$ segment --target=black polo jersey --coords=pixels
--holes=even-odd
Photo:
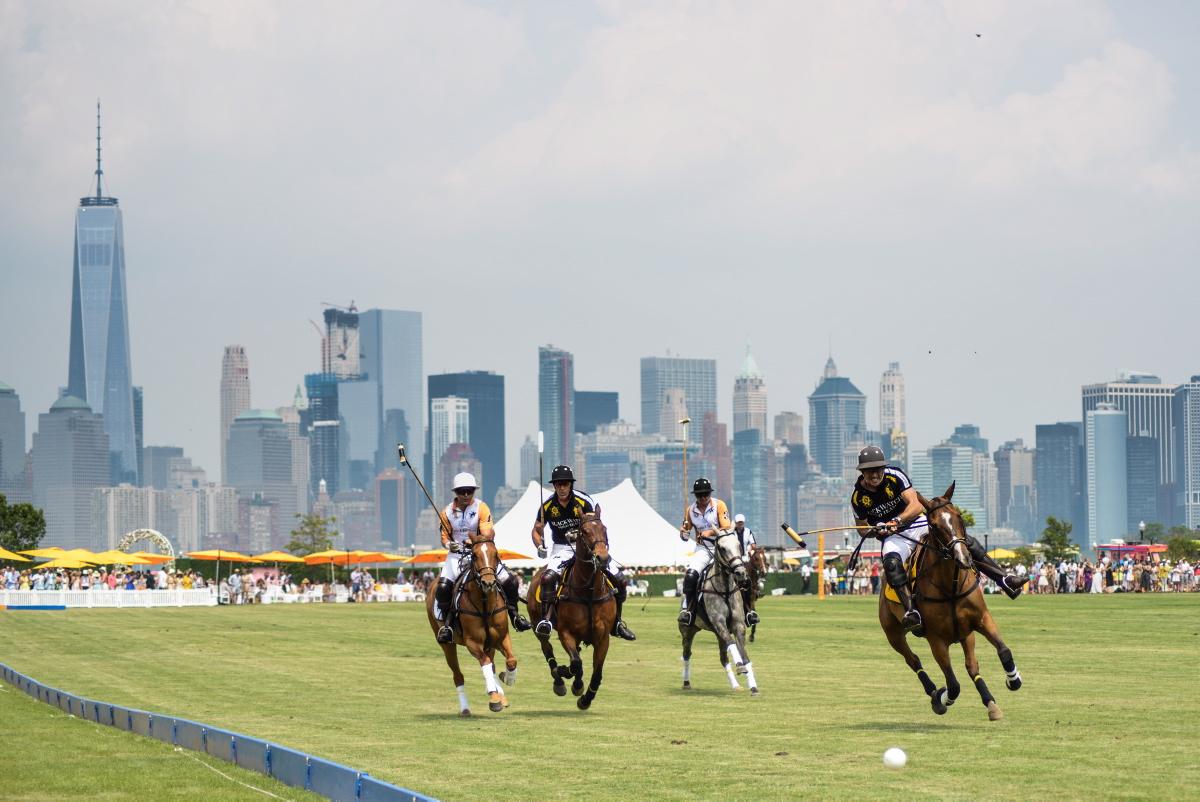
[[[865,520],[872,525],[883,523],[897,518],[908,504],[902,498],[902,493],[913,486],[911,481],[904,471],[894,466],[886,466],[882,483],[874,491],[864,488],[862,476],[856,481],[850,500],[853,513],[857,519]],[[923,515],[909,526],[917,525],[923,522]]]
[[[572,497],[566,505],[561,504],[556,494],[552,496],[543,503],[541,516],[550,527],[553,542],[563,544],[568,542],[564,533],[580,526],[583,515],[588,512],[599,512],[599,506],[589,495],[580,491],[572,491]]]

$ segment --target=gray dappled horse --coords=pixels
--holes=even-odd
[[[691,659],[693,638],[702,629],[712,631],[717,638],[720,660],[725,668],[732,690],[741,690],[736,674],[745,674],[752,697],[759,693],[755,676],[745,645],[746,624],[741,590],[749,580],[746,564],[735,530],[718,530],[714,545],[715,555],[698,594],[695,614],[691,624],[679,624],[682,641],[683,677],[683,689],[691,689]]]

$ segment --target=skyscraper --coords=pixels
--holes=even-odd
[[[1115,538],[1126,538],[1129,534],[1127,508],[1127,414],[1112,403],[1101,402],[1084,416],[1088,518],[1088,538],[1091,543],[1099,544],[1108,542]]]
[[[748,344],[739,375],[735,378],[733,396],[733,429],[735,436],[740,432],[752,429],[758,430],[764,443],[767,439],[767,390],[763,375],[752,355]]]
[[[432,478],[430,490],[436,503],[440,504],[448,503],[450,488],[442,486],[440,479],[440,467],[445,456],[451,445],[468,443],[470,434],[471,405],[468,399],[455,396],[442,398],[430,398],[430,456],[432,467],[429,473]],[[477,476],[477,481],[482,481],[481,477]]]
[[[293,448],[287,425],[277,413],[266,410],[250,409],[239,415],[231,424],[227,454],[230,483],[244,500],[257,496],[266,502],[277,505],[278,517],[273,520],[272,545],[279,546],[286,542],[286,535],[295,524],[296,514],[300,512],[297,490],[293,482],[292,459]]]
[[[103,195],[100,141],[100,112],[97,104],[97,153],[95,194],[81,199],[76,215],[69,368],[66,394],[84,401],[95,415],[101,415],[110,450],[109,471],[111,484],[138,483],[133,393],[132,387],[122,212],[116,198]]]
[[[966,446],[981,454],[989,454],[989,440],[981,436],[980,428],[973,424],[962,424],[955,427],[953,433],[948,439],[949,443]]]
[[[134,415],[135,448],[137,467],[137,477],[143,477],[143,460],[144,428],[144,397],[143,388],[139,386],[133,386],[132,392]]]
[[[171,460],[185,456],[183,447],[167,446],[146,446],[143,451],[143,487],[165,490],[171,489],[170,477],[171,469]]]
[[[308,403],[306,409],[301,412],[301,431],[308,435],[310,452],[309,469],[311,497],[318,497],[323,482],[328,493],[334,494],[339,491],[341,442],[341,425],[338,406],[338,378],[332,374],[326,373],[305,374],[304,384]]]
[[[693,421],[702,421],[708,412],[717,413],[716,361],[712,359],[695,359],[672,357],[643,357],[641,361],[641,425],[643,434],[668,434],[660,429],[663,418],[661,407],[667,398],[666,389],[677,388],[682,390],[687,413]],[[703,436],[699,426],[690,426],[688,439],[691,444],[698,444]]]
[[[468,371],[464,372],[428,376],[428,398],[444,398],[452,396],[467,399],[469,411],[469,426],[467,442],[482,465],[482,472],[487,478],[480,492],[481,497],[490,505],[494,502],[496,491],[506,484],[505,392],[504,377],[489,371]]]
[[[357,378],[361,373],[361,350],[360,345],[359,316],[353,303],[347,308],[329,306],[323,313],[326,328],[326,333],[322,340],[322,371],[333,374],[339,378]]]
[[[419,466],[424,465],[425,445],[424,431],[425,423],[422,317],[421,312],[386,309],[369,309],[359,315],[359,330],[361,353],[361,371],[370,379],[378,382],[380,389],[384,439],[380,443],[377,470],[400,467],[396,450],[396,442],[405,442],[407,457]],[[418,508],[415,483],[407,484],[409,495],[406,514],[411,517],[410,528],[414,527]],[[406,439],[399,441],[392,437],[400,431],[400,418],[395,411],[402,412]]]
[[[38,429],[33,436],[33,504],[43,510],[46,520],[46,534],[40,546],[61,546],[66,549],[101,546],[92,534],[92,497],[94,489],[110,485],[110,449],[103,419],[94,413],[82,399],[68,395],[55,402],[47,413],[39,414]]]
[[[539,350],[539,427],[544,433],[545,459],[549,465],[568,464],[572,463],[575,425],[574,414],[574,387],[573,354],[550,346],[541,346]]]
[[[806,438],[803,415],[790,411],[784,411],[774,415],[774,440],[791,445],[806,445]]]
[[[234,419],[251,407],[251,393],[247,358],[244,347],[240,345],[230,345],[225,347],[222,361],[220,395],[220,434],[221,474],[223,483],[228,483],[228,468],[226,458],[229,429]]]
[[[970,511],[975,519],[978,532],[990,530],[988,513],[985,504],[984,493],[987,476],[981,476],[976,461],[977,452],[967,445],[944,443],[922,451],[910,453],[910,474],[915,487],[928,498],[939,496],[954,482],[953,503],[961,509]],[[984,454],[981,463],[991,464]]]
[[[26,440],[25,415],[20,406],[20,398],[12,387],[0,381],[0,492],[4,492],[11,483],[17,482],[25,467],[25,446]]]
[[[809,447],[811,455],[826,476],[837,477],[842,476],[844,452],[848,443],[865,438],[866,429],[865,416],[866,396],[847,378],[838,376],[834,360],[829,356],[822,377],[813,393],[809,397]]]
[[[1035,451],[1024,446],[1023,439],[1003,443],[994,453],[993,457],[995,465],[998,491],[995,524],[1013,529],[1022,534],[1027,542],[1032,542],[1039,530],[1035,505]]]
[[[1139,524],[1154,522],[1164,523],[1165,519],[1160,513],[1158,500],[1160,483],[1158,456],[1158,441],[1147,435],[1126,438],[1127,531],[1131,533],[1139,531]]]
[[[772,449],[765,445],[762,430],[755,428],[749,428],[733,434],[733,488],[731,514],[741,513],[746,516],[751,526],[769,536],[775,534],[769,531],[768,508],[771,498],[771,482],[768,452]],[[773,542],[774,538],[764,539],[764,545]]]
[[[1175,485],[1172,500],[1172,521],[1192,529],[1200,529],[1200,375],[1192,375],[1189,381],[1178,386],[1173,394],[1172,409],[1174,428]]]
[[[1052,424],[1040,424],[1036,426],[1035,486],[1039,527],[1050,517],[1072,523],[1075,531],[1082,534],[1086,527],[1086,513],[1084,498],[1085,469],[1083,455],[1083,428],[1081,422],[1061,422]]]
[[[1160,484],[1168,486],[1174,484],[1174,444],[1172,434],[1172,400],[1177,385],[1163,384],[1159,377],[1144,372],[1122,371],[1116,381],[1082,386],[1082,408],[1084,414],[1099,407],[1100,403],[1107,403],[1126,413],[1127,435],[1138,436],[1145,433],[1156,440],[1159,446]]]
[[[619,417],[619,396],[617,392],[592,391],[585,391],[575,390],[575,434],[588,434],[594,432],[598,426],[616,421]]]
[[[906,400],[905,381],[898,362],[891,362],[881,377],[879,387],[879,409],[880,431],[884,436],[895,430],[907,432],[906,415]]]
[[[538,480],[538,470],[539,472],[537,445],[533,437],[527,435],[520,449],[520,480],[518,488],[523,490],[529,482]]]

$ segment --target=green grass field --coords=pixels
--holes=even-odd
[[[1200,798],[1194,771],[1200,706],[1200,594],[997,598],[990,604],[1026,682],[1018,693],[1007,692],[996,654],[980,639],[980,663],[1006,717],[991,723],[955,655],[963,695],[946,716],[935,716],[916,679],[881,637],[873,598],[780,597],[764,600],[758,641],[749,647],[763,695],[730,692],[711,635],[698,636],[691,692],[682,691],[674,600],[630,603],[626,613],[640,640],[612,646],[601,692],[590,712],[577,711],[573,697],[556,698],[532,633],[518,636],[519,678],[507,712],[488,714],[480,671],[464,664],[474,717],[460,719],[448,670],[428,628],[422,605],[308,605],[191,609],[0,612],[0,660],[41,681],[93,698],[182,716],[300,748],[442,799],[694,799],[779,799],[913,795],[940,798]],[[88,781],[56,771],[75,743],[63,727],[93,730],[95,725],[63,719],[50,729],[13,689],[0,696],[0,739],[26,739],[32,748],[3,750],[5,773],[30,798],[72,798],[106,788],[106,799],[158,797],[126,790],[115,774]],[[178,764],[148,761],[130,749],[113,756],[170,783]],[[890,745],[906,749],[910,764],[900,772],[883,768],[880,754]],[[941,678],[922,641],[917,648],[932,676]],[[48,793],[43,779],[26,788],[21,777],[56,777]],[[212,794],[223,799],[226,782],[213,774]],[[139,740],[134,735],[109,731],[107,739]]]

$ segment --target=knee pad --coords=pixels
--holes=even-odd
[[[882,564],[887,581],[894,586],[898,584],[904,584],[907,580],[905,574],[902,560],[898,554],[894,553],[889,553],[883,557]]]

